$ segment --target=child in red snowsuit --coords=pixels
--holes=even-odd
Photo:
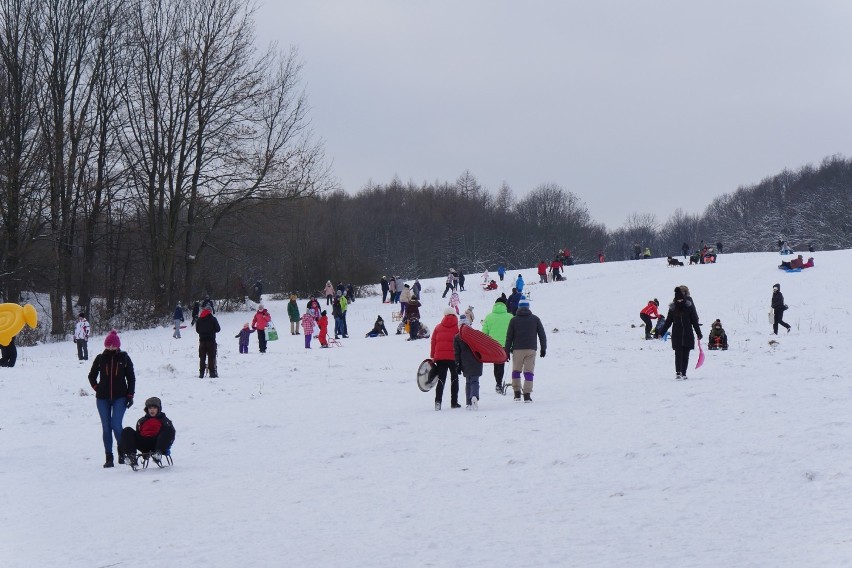
[[[319,331],[317,336],[320,343],[321,348],[328,348],[327,338],[326,340],[328,321],[327,314],[326,310],[323,310],[319,319],[318,322]]]

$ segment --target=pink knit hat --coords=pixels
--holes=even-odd
[[[114,329],[109,332],[104,341],[104,346],[107,348],[115,347],[116,349],[120,349],[121,343],[120,339],[116,330]]]

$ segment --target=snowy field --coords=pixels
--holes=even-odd
[[[768,253],[720,255],[718,264],[667,268],[665,258],[568,267],[566,282],[538,285],[535,269],[524,269],[533,312],[541,317],[548,334],[548,355],[537,363],[532,405],[495,394],[491,365],[485,367],[479,411],[450,410],[448,387],[442,412],[433,411],[434,393],[419,392],[414,370],[429,353],[429,341],[406,342],[403,336],[364,338],[379,313],[393,335],[392,309],[376,296],[358,299],[349,309],[349,337],[340,348],[304,350],[302,336],[289,335],[285,302],[265,301],[283,337],[261,356],[253,336],[248,355],[239,355],[235,336],[251,312],[219,314],[219,379],[198,379],[197,337],[190,327],[178,341],[169,328],[122,332],[122,346],[136,363],[136,404],[125,416],[124,425],[135,425],[146,397],[158,396],[177,429],[173,468],[132,471],[127,465],[104,470],[100,425],[92,393],[72,342],[20,349],[16,368],[0,370],[1,567],[16,567],[413,567],[417,566],[756,567],[846,566],[852,564],[852,387],[849,382],[852,330],[849,300],[852,251],[816,252],[816,267],[792,275],[776,269],[780,256]],[[694,371],[697,351],[691,355],[689,381],[674,381],[674,355],[668,343],[643,340],[638,312],[655,296],[664,311],[679,283],[689,286],[707,337],[712,320],[720,318],[729,336],[730,350],[709,352],[703,367]],[[422,280],[423,321],[433,329],[444,309],[443,277]],[[768,313],[772,285],[778,282],[785,297],[792,332],[773,339]],[[478,275],[468,275],[462,303],[474,307],[478,329],[498,294],[480,290]],[[502,284],[508,295],[519,270],[511,270]],[[90,340],[91,358],[102,349],[103,336]]]

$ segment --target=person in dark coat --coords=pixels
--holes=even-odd
[[[382,292],[382,303],[387,303],[387,298],[389,290],[389,284],[386,276],[382,276],[380,283],[381,288]]]
[[[689,252],[690,248],[688,243],[684,242],[682,245],[682,249],[683,256],[685,259],[689,256]]]
[[[404,319],[409,325],[409,341],[419,339],[420,321],[421,315],[419,310],[421,304],[417,295],[412,294],[408,303]]]
[[[208,370],[210,378],[218,378],[217,365],[216,359],[217,351],[216,334],[222,330],[217,319],[208,308],[201,310],[195,329],[199,337],[199,352],[200,366],[199,377],[204,378],[205,367]]]
[[[387,330],[385,326],[383,318],[379,315],[373,327],[370,331],[365,334],[365,337],[373,337],[386,336],[388,335]]]
[[[483,369],[483,365],[476,357],[468,345],[461,339],[460,335],[456,335],[453,340],[454,348],[456,369],[459,375],[463,374],[466,379],[465,391],[466,397],[466,408],[469,410],[478,410],[478,404],[480,396],[479,389],[479,380],[482,375]],[[463,314],[459,316],[459,328],[466,325],[471,325],[466,315]]]
[[[211,313],[215,315],[215,308],[213,300],[211,299],[209,295],[205,295],[205,296],[200,306],[201,310],[205,309],[209,309]]]
[[[191,315],[192,319],[190,325],[194,326],[197,322],[199,316],[200,310],[200,304],[197,300],[193,305]]]
[[[138,420],[135,429],[127,427],[122,431],[121,440],[119,444],[120,462],[135,468],[137,464],[136,452],[150,453],[152,459],[157,465],[161,465],[162,456],[167,454],[176,437],[176,433],[173,423],[162,411],[162,403],[158,397],[151,397],[145,401],[145,415]]]
[[[17,356],[17,352],[14,335],[10,340],[9,344],[5,346],[0,345],[0,367],[8,367],[10,368],[15,366]]]
[[[511,293],[507,300],[507,309],[512,315],[516,314],[521,297],[521,293],[515,288],[513,288]]]
[[[674,289],[674,300],[670,305],[663,330],[663,334],[671,328],[670,338],[672,347],[675,353],[676,380],[686,380],[689,361],[689,353],[695,346],[695,338],[702,339],[698,314],[686,286],[681,285]]]
[[[173,314],[173,321],[174,327],[173,338],[181,338],[180,329],[181,325],[184,321],[184,315],[182,306],[179,301],[176,306],[175,310]]]
[[[783,321],[783,312],[789,308],[784,302],[784,297],[780,290],[780,284],[777,283],[773,285],[773,292],[771,302],[771,307],[774,311],[773,326],[773,334],[778,335],[778,325],[784,326],[789,334],[791,329],[790,325]]]
[[[96,356],[88,376],[89,383],[96,394],[96,403],[102,426],[102,435],[106,458],[103,468],[114,468],[114,459],[112,451],[113,434],[117,445],[121,444],[122,424],[125,411],[132,406],[135,392],[135,374],[132,361],[127,353],[120,350],[121,342],[116,330],[111,330],[104,341],[105,351]]]
[[[523,373],[523,399],[525,403],[532,402],[531,395],[533,388],[534,372],[537,350],[540,344],[539,356],[544,358],[546,354],[547,343],[544,329],[540,319],[531,312],[529,299],[521,298],[515,316],[509,321],[504,348],[507,354],[511,354],[512,364],[512,384],[515,402],[521,400],[521,377]]]

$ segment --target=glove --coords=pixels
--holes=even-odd
[[[130,396],[129,395],[126,399],[126,408],[128,409],[132,407],[133,405],[133,398]]]
[[[546,353],[546,349],[542,348],[540,351],[540,357],[543,358],[545,357]]]
[[[700,342],[703,338],[703,337],[700,333],[698,336],[697,334],[697,338]]]

